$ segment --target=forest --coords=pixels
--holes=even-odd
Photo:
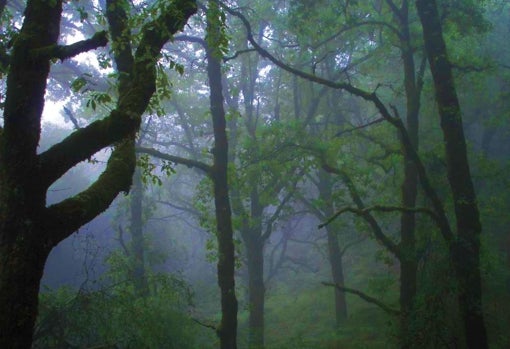
[[[501,0],[365,0],[0,0],[0,349],[247,349],[510,348],[510,42],[510,2]]]

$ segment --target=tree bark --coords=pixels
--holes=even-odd
[[[328,254],[332,277],[334,284],[341,285],[345,284],[343,269],[342,252],[341,254],[338,238],[338,232],[335,228],[336,224],[331,224],[326,227],[327,232]],[[319,179],[318,186],[320,198],[324,203],[322,210],[324,217],[331,217],[334,213],[332,198],[331,193],[332,184],[329,178],[330,175],[323,170],[319,170]],[[334,290],[335,313],[336,325],[339,329],[341,325],[347,318],[346,293],[335,287]]]
[[[132,260],[132,274],[135,291],[138,296],[143,297],[147,296],[149,294],[149,290],[146,273],[145,262],[145,249],[143,231],[143,188],[142,175],[140,170],[138,167],[133,174],[133,184],[130,197],[130,203],[131,225],[130,225]]]
[[[160,51],[171,35],[182,28],[189,17],[196,12],[196,3],[190,0],[178,0],[141,30],[141,39],[133,57],[131,52],[113,52],[117,63],[124,62],[127,54],[129,63],[117,68],[129,78],[119,82],[119,102],[110,115],[75,132],[43,153],[37,154],[41,128],[41,119],[50,65],[54,59],[62,60],[107,44],[105,33],[98,33],[91,38],[68,46],[57,45],[63,1],[29,0],[26,4],[22,28],[12,47],[12,58],[9,65],[4,113],[4,128],[0,128],[0,348],[27,349],[31,347],[33,328],[37,314],[39,285],[47,256],[54,246],[105,210],[121,191],[128,191],[135,165],[134,136],[139,127],[140,120],[155,89],[155,67]],[[76,164],[89,158],[100,149],[116,144],[105,170],[93,184],[82,192],[50,207],[46,207],[46,193],[49,186]],[[125,19],[114,15],[112,25],[126,26]],[[166,30],[154,31],[151,25],[160,26]]]
[[[482,295],[480,265],[480,235],[482,231],[476,197],[472,181],[468,160],[460,106],[444,39],[437,5],[435,0],[417,0],[416,4],[423,30],[423,36],[426,50],[434,83],[436,99],[444,138],[448,179],[452,193],[456,219],[456,236],[450,244],[450,255],[458,282],[458,295],[460,311],[464,325],[466,344],[468,348],[479,349],[488,348],[488,341],[482,307]]]
[[[332,276],[334,283],[340,285],[344,285],[345,283],[343,269],[343,262],[338,240],[337,231],[333,231],[331,227],[327,226],[328,253]],[[338,329],[347,318],[347,306],[345,293],[339,289],[335,289],[334,299],[335,303],[335,316],[337,329]]]
[[[214,136],[215,142],[213,152],[214,161],[211,175],[214,183],[214,195],[217,230],[218,252],[218,262],[217,266],[218,282],[221,294],[221,306],[222,316],[220,325],[217,331],[220,341],[220,349],[237,349],[237,313],[238,307],[235,290],[235,253],[228,184],[228,144],[225,115],[223,103],[221,65],[221,52],[219,48],[221,31],[220,26],[220,11],[216,2],[210,1],[207,13],[207,70],[210,88],[210,108],[212,116]]]
[[[264,257],[263,253],[266,240],[263,236],[263,205],[260,201],[260,196],[264,189],[258,181],[257,176],[249,176],[247,188],[249,188],[249,209],[244,210],[240,190],[236,191],[236,211],[239,217],[248,217],[242,221],[241,236],[244,244],[247,257],[248,283],[248,309],[249,313],[248,326],[248,349],[264,349],[265,331],[265,312]],[[240,86],[244,99],[244,106],[245,110],[243,117],[247,134],[252,141],[249,150],[256,154],[260,151],[259,140],[256,135],[257,125],[257,112],[254,104],[256,100],[257,68],[259,60],[259,55],[245,55],[241,62],[241,74],[246,78],[241,81]],[[264,24],[259,24],[258,33],[263,32]],[[243,48],[248,50],[248,45],[246,41]]]
[[[400,222],[401,231],[400,249],[402,253],[400,257],[400,291],[399,298],[401,314],[400,327],[401,332],[400,336],[401,348],[412,348],[413,325],[410,321],[417,290],[417,279],[418,265],[416,247],[416,214],[411,211],[403,211]],[[412,147],[418,152],[419,140],[419,128],[420,88],[417,82],[413,48],[410,34],[408,18],[409,14],[408,0],[404,0],[395,17],[399,19],[401,50],[401,55],[403,63],[404,83],[406,102],[406,127]],[[402,207],[415,207],[417,198],[418,180],[418,172],[415,164],[407,149],[403,146],[404,177],[401,187]]]
[[[16,240],[9,243],[2,242],[0,249],[0,332],[0,348],[26,349],[30,348],[32,343],[33,329],[37,316],[39,284],[43,273],[45,262],[50,250],[44,241],[31,238],[32,234],[40,236],[42,232],[35,229],[29,232],[24,228],[24,234],[19,234],[19,226],[13,231],[17,236]],[[17,216],[11,218],[23,219],[19,222],[30,221],[28,217]]]
[[[249,332],[248,345],[250,349],[262,349],[264,346],[264,332],[265,328],[264,323],[265,288],[264,281],[264,258],[263,253],[265,240],[261,240],[261,233],[252,232],[249,236],[242,240],[246,243],[248,278],[248,284],[249,328]]]

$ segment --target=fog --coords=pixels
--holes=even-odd
[[[440,37],[448,54],[435,54],[426,32],[436,30],[419,6],[434,1],[396,1],[236,1],[203,3],[178,33],[171,37],[154,59],[155,90],[143,113],[139,130],[111,142],[95,139],[103,148],[65,173],[46,191],[46,209],[88,192],[108,170],[112,160],[114,152],[134,136],[137,163],[129,192],[120,193],[106,210],[53,247],[46,261],[40,285],[38,309],[32,348],[243,348],[256,349],[315,348],[510,348],[510,298],[509,171],[510,51],[508,40],[510,5],[505,1],[439,3]],[[147,58],[136,50],[145,43],[152,21],[179,2],[125,1],[113,12],[127,23],[122,34],[109,33],[109,44],[68,59],[53,59],[47,85],[38,154],[44,153],[100,121],[125,113],[121,107],[139,101],[137,87],[127,84],[138,77],[127,69]],[[115,1],[66,1],[59,43],[68,45],[114,26],[104,13]],[[21,30],[23,1],[8,1],[4,16],[13,33],[2,28],[1,49],[10,52],[5,40]],[[9,68],[2,65],[2,111]],[[118,59],[126,47],[132,61]]]

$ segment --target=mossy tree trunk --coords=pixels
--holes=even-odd
[[[476,196],[471,177],[463,128],[462,115],[446,46],[443,36],[442,27],[437,5],[435,0],[417,0],[416,4],[423,30],[424,41],[435,89],[435,93],[445,145],[447,173],[450,187],[452,194],[456,220],[456,236],[449,242],[451,259],[458,283],[458,297],[461,316],[464,323],[465,338],[468,348],[479,349],[488,348],[488,341],[482,307],[482,295],[480,263],[480,237],[482,230]]]
[[[155,89],[155,66],[160,51],[171,35],[182,28],[187,20],[196,10],[196,2],[187,0],[175,1],[165,12],[141,29],[141,42],[133,55],[130,44],[117,45],[114,54],[119,75],[128,77],[119,81],[119,102],[109,115],[75,132],[43,153],[37,153],[41,129],[41,119],[50,65],[56,59],[63,60],[107,44],[106,33],[101,31],[91,38],[69,46],[58,46],[62,1],[30,0],[26,3],[22,28],[14,41],[8,63],[7,90],[4,111],[4,126],[0,131],[0,348],[27,349],[31,347],[34,325],[37,315],[39,285],[47,256],[53,247],[106,209],[120,192],[129,190],[132,174],[135,167],[134,140],[141,118]],[[73,166],[89,158],[98,151],[111,145],[115,145],[105,170],[91,186],[78,194],[52,206],[46,207],[46,194],[49,187]],[[119,5],[119,1],[109,0],[107,4],[111,39],[118,43],[121,38],[119,34],[129,32],[126,13],[122,11],[129,3]],[[153,30],[154,26],[167,29],[159,31]]]

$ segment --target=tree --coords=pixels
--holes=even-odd
[[[212,118],[214,137],[215,141],[213,151],[213,165],[211,169],[211,176],[214,186],[215,215],[216,219],[218,250],[218,282],[221,292],[221,300],[222,318],[217,332],[220,338],[220,349],[237,349],[237,311],[238,306],[235,291],[234,273],[235,269],[235,251],[233,237],[232,217],[230,202],[228,180],[228,144],[224,106],[221,66],[220,60],[222,56],[225,43],[222,14],[216,2],[210,0],[207,15],[207,34],[206,38],[207,46],[206,52],[207,62],[207,71],[210,88],[210,107]]]
[[[211,115],[214,141],[212,148],[213,165],[196,160],[176,156],[161,152],[152,148],[138,147],[138,152],[148,154],[157,158],[195,168],[206,174],[212,182],[214,194],[215,218],[215,231],[218,248],[217,275],[221,296],[221,319],[219,325],[214,327],[220,340],[220,349],[235,349],[237,345],[237,316],[238,306],[235,289],[235,252],[229,192],[228,165],[229,157],[229,147],[227,135],[222,80],[222,70],[221,59],[228,43],[225,33],[224,15],[216,2],[210,1],[206,11],[206,18],[205,39],[192,36],[179,37],[179,40],[192,42],[200,44],[205,50],[206,68],[209,87],[209,110]],[[190,134],[187,135],[190,147],[193,151],[193,145]],[[186,132],[190,132],[189,125],[183,126]],[[190,156],[196,156],[192,150]]]
[[[107,44],[107,35],[105,31],[95,34],[92,38],[69,45],[59,45],[60,22],[64,12],[63,1],[30,0],[26,4],[22,27],[13,40],[8,62],[7,89],[4,110],[4,125],[0,132],[0,310],[0,348],[30,348],[37,309],[39,284],[47,256],[53,247],[106,209],[120,192],[129,190],[132,174],[135,167],[134,137],[139,127],[141,118],[155,90],[156,73],[155,69],[161,50],[175,32],[182,29],[187,20],[196,10],[195,1],[183,0],[160,4],[158,15],[154,19],[146,21],[140,29],[137,44],[132,39],[129,24],[132,9],[126,0],[106,0],[106,13],[118,80],[118,99],[114,108],[106,117],[80,129],[42,153],[36,153],[41,131],[41,118],[50,66],[57,59],[63,60]],[[89,158],[98,151],[108,146],[114,146],[105,170],[93,184],[82,192],[59,203],[46,207],[46,193],[50,185],[76,164]]]
[[[457,277],[459,305],[465,331],[466,345],[470,348],[488,348],[488,342],[482,308],[481,272],[480,267],[480,237],[482,229],[476,195],[471,177],[462,120],[462,114],[446,46],[443,36],[442,25],[435,0],[417,0],[416,4],[423,30],[424,41],[435,89],[435,97],[438,108],[445,146],[447,173],[453,200],[456,222],[456,235],[448,238],[451,260]]]
[[[422,159],[417,151],[417,140],[413,135],[416,131],[417,125],[408,128],[399,116],[397,109],[390,104],[388,108],[377,91],[370,92],[359,88],[350,83],[336,82],[303,71],[284,63],[266,50],[255,40],[247,20],[235,10],[229,12],[241,18],[248,29],[248,40],[259,53],[279,67],[310,81],[344,91],[359,97],[372,104],[380,115],[397,130],[405,157],[405,161],[412,164],[406,170],[410,185],[403,188],[404,196],[403,204],[413,205],[416,200],[416,184],[411,183],[417,178],[425,196],[430,203],[431,208],[402,207],[375,207],[371,209],[364,207],[350,208],[338,211],[337,215],[349,211],[368,218],[370,211],[397,211],[404,213],[401,226],[410,234],[404,236],[407,240],[398,245],[383,235],[378,238],[400,261],[408,262],[410,282],[403,286],[407,298],[403,304],[408,308],[412,300],[412,294],[416,292],[413,279],[416,274],[416,268],[414,233],[414,213],[421,212],[427,214],[436,225],[447,243],[459,286],[458,294],[462,318],[465,323],[465,341],[474,347],[486,347],[487,343],[481,306],[480,243],[479,237],[481,229],[475,195],[467,160],[465,139],[462,129],[461,114],[451,72],[451,64],[448,60],[441,30],[441,24],[435,3],[423,1],[417,1],[418,12],[421,19],[427,54],[436,88],[436,101],[439,107],[444,138],[446,145],[447,170],[453,199],[457,228],[454,233],[445,206],[446,198],[440,197],[430,178]],[[408,101],[412,103],[407,113],[417,113],[418,106],[415,94],[419,89],[415,79]],[[393,1],[387,1],[390,6],[394,6]],[[406,59],[404,49],[402,59]],[[410,74],[405,78],[413,78]],[[406,69],[413,66],[410,63]],[[403,250],[404,247],[412,251]],[[410,253],[409,257],[404,254]]]

